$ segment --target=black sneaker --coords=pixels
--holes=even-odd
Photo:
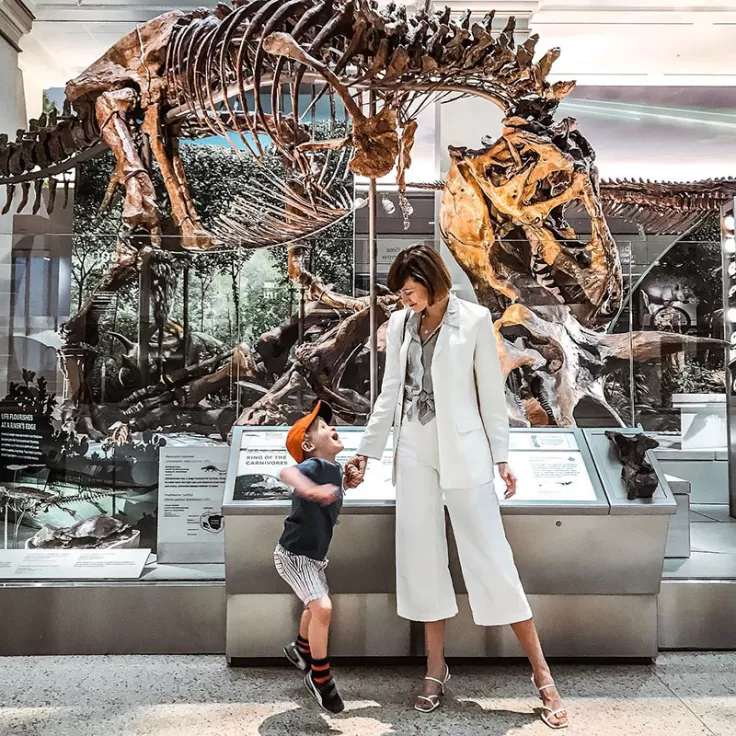
[[[305,673],[310,669],[310,665],[298,649],[296,642],[292,642],[283,648],[283,652],[286,658],[298,669],[303,673]]]
[[[316,684],[313,679],[313,674],[311,670],[304,676],[304,683],[310,693],[323,709],[335,714],[341,713],[345,708],[344,703],[337,689],[334,678],[331,678],[330,681],[321,687]]]

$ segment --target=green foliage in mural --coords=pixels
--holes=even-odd
[[[184,254],[178,263],[179,277],[169,318],[182,323],[187,319],[191,330],[202,332],[232,346],[242,341],[252,343],[264,332],[286,320],[298,307],[298,295],[288,279],[286,246],[266,250],[232,249],[214,253]],[[72,243],[72,310],[79,309],[104,274],[115,248],[120,221],[122,203],[119,197],[104,217],[100,217],[99,208],[114,167],[114,159],[109,152],[81,165],[78,171],[74,204],[74,233]],[[229,147],[185,142],[181,151],[190,191],[204,226],[216,232],[219,217],[226,214],[234,198],[244,190],[246,183],[261,182],[268,187],[263,167],[246,152],[236,153]],[[311,241],[311,271],[343,293],[353,293],[353,218],[347,218]],[[102,318],[100,332],[107,344],[101,346],[107,376],[115,376],[119,365],[120,344],[105,335],[114,330],[135,341],[137,333],[137,284],[131,283],[119,292],[111,308]],[[168,203],[160,173],[154,168],[154,183],[164,219],[169,215],[165,208]],[[281,172],[281,162],[274,150],[267,150],[266,165],[271,172]],[[318,123],[317,139],[333,135],[326,124]],[[184,280],[188,283],[188,309],[184,303]]]

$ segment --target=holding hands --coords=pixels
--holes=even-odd
[[[367,464],[367,458],[362,455],[356,455],[347,462],[344,469],[344,486],[348,489],[353,489],[357,487],[363,482]]]

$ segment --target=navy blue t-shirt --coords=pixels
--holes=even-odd
[[[333,484],[339,489],[336,500],[326,506],[295,494],[293,495],[291,511],[284,524],[284,531],[279,541],[280,545],[292,554],[305,556],[317,560],[326,559],[334,528],[340,513],[343,501],[342,482],[342,467],[337,463],[333,463],[320,458],[310,458],[295,467],[305,476],[317,484]]]

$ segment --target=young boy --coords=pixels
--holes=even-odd
[[[332,607],[325,572],[328,563],[327,554],[333,531],[342,507],[343,471],[335,458],[344,448],[335,429],[331,426],[332,410],[326,402],[318,402],[312,412],[295,423],[287,435],[286,448],[298,465],[285,468],[280,475],[282,481],[294,489],[291,512],[285,522],[284,530],[274,553],[275,566],[280,576],[287,582],[304,604],[297,640],[284,648],[285,656],[303,672],[306,687],[322,708],[334,713],[343,712],[344,705],[331,674],[327,656],[328,638]]]

